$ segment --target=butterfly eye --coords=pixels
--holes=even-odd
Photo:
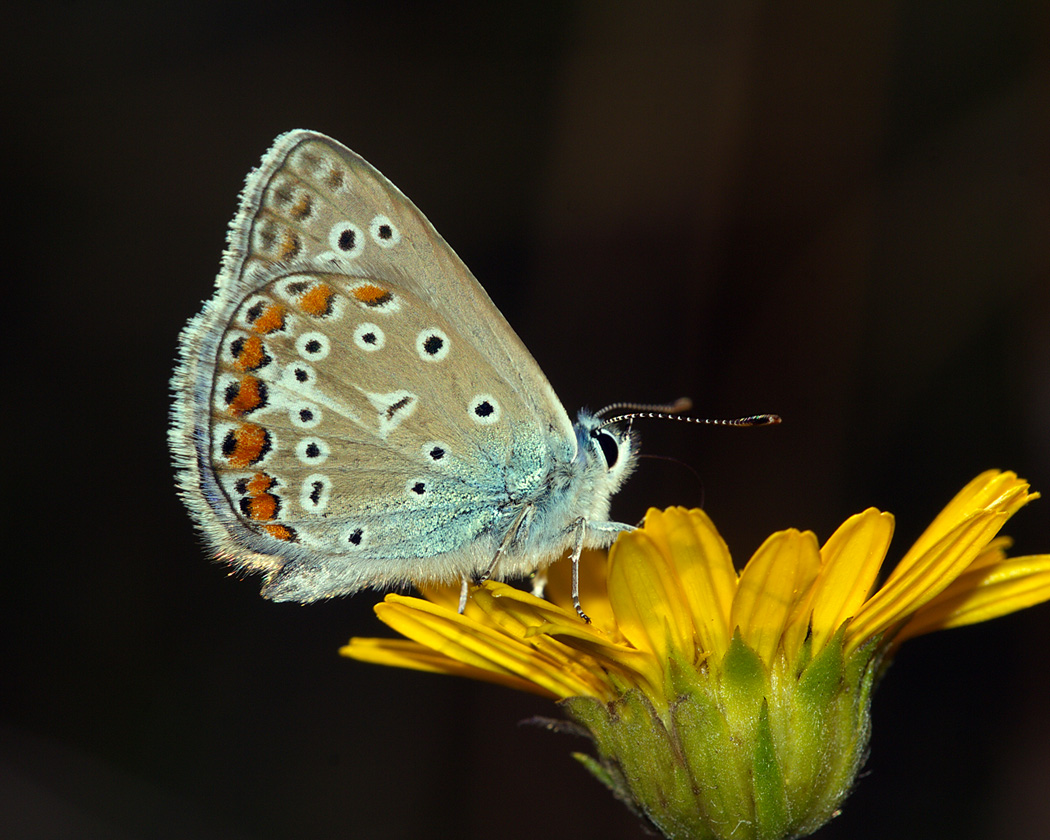
[[[611,469],[616,463],[619,456],[619,443],[613,435],[603,430],[598,430],[594,435],[601,449],[607,465],[607,469]]]

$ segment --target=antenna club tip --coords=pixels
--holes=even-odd
[[[725,421],[719,421],[725,425],[729,425],[747,427],[763,426],[781,424],[782,419],[779,415],[773,414],[759,414],[733,420]]]

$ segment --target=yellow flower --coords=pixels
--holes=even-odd
[[[482,679],[559,699],[570,716],[590,731],[599,756],[575,756],[667,837],[775,838],[812,833],[836,813],[862,764],[870,729],[870,696],[874,681],[902,641],[927,632],[987,620],[1050,599],[1050,555],[1006,558],[1007,539],[995,537],[1010,515],[1037,496],[1014,473],[990,471],[975,478],[947,505],[879,587],[875,584],[893,533],[893,516],[871,508],[846,520],[821,547],[814,533],[791,529],[770,535],[738,575],[725,543],[703,510],[649,510],[643,528],[621,536],[609,554],[585,553],[581,570],[581,599],[593,622],[583,623],[572,607],[566,575],[552,575],[546,601],[502,583],[488,582],[474,591],[463,615],[457,614],[457,589],[434,589],[424,599],[392,594],[376,607],[377,617],[410,640],[354,639],[340,652],[359,660]]]

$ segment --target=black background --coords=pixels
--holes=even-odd
[[[477,274],[547,373],[567,407],[690,395],[706,417],[778,411],[785,425],[743,432],[653,423],[642,428],[645,448],[694,467],[648,461],[614,502],[614,515],[633,522],[651,505],[705,503],[741,563],[772,529],[810,527],[823,540],[845,516],[874,504],[898,515],[892,562],[958,488],[985,467],[1013,468],[1050,493],[1050,60],[1047,6],[1037,2],[523,4],[262,2],[169,4],[41,2],[8,13],[2,54],[5,317],[3,644],[0,738],[0,834],[8,838],[642,837],[636,823],[567,754],[585,744],[517,725],[524,718],[558,713],[546,700],[484,685],[351,663],[335,653],[350,635],[380,635],[372,593],[309,607],[272,604],[207,560],[175,495],[165,443],[167,388],[178,330],[209,295],[242,180],[276,135],[295,126],[325,131],[364,155],[418,204]],[[1050,818],[1050,610],[1043,607],[996,622],[908,644],[875,696],[873,753],[856,792],[824,838],[1043,838]],[[1019,554],[1050,550],[1050,501],[1039,501],[1009,524]]]

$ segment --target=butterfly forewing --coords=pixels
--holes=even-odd
[[[412,293],[439,313],[450,314],[464,336],[520,397],[535,418],[543,420],[556,433],[572,440],[571,422],[538,365],[469,270],[408,198],[367,162],[335,140],[310,132],[296,131],[280,137],[245,190],[240,224],[235,220],[228,273],[253,278],[256,260],[301,261],[354,275],[385,279]],[[248,254],[243,271],[236,266]],[[254,206],[258,212],[243,212]]]

